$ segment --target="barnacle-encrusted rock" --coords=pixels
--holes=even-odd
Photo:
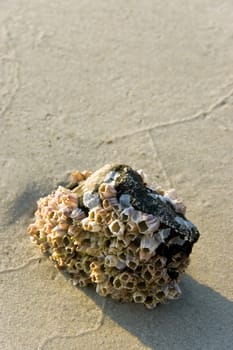
[[[80,286],[95,285],[97,293],[103,296],[109,295],[113,298],[123,301],[132,301],[145,304],[147,308],[152,309],[159,303],[163,303],[167,300],[177,298],[181,292],[178,285],[179,277],[186,269],[193,244],[198,240],[199,233],[195,226],[185,218],[185,207],[182,200],[178,199],[174,190],[165,191],[160,188],[153,190],[145,183],[146,177],[143,171],[135,171],[127,165],[107,165],[94,173],[77,171],[72,174],[72,183],[66,188],[61,186],[49,196],[39,199],[34,223],[29,226],[28,231],[33,242],[40,246],[42,252],[47,253],[58,268],[66,270],[71,277],[74,283]]]

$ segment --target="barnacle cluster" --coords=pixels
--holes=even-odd
[[[145,174],[141,171],[135,171],[127,165],[106,165],[95,173],[75,171],[72,175],[72,182],[67,188],[59,186],[57,190],[46,197],[39,199],[34,223],[29,226],[28,231],[33,242],[40,246],[42,252],[48,254],[58,269],[63,269],[70,275],[75,285],[84,286],[94,283],[97,293],[103,296],[109,295],[114,299],[130,302],[143,303],[147,308],[152,309],[159,303],[163,303],[167,300],[177,298],[181,292],[178,285],[179,277],[186,269],[193,244],[198,240],[199,233],[194,225],[185,218],[185,207],[182,201],[176,195],[174,190],[165,191],[160,188],[153,189],[148,186]]]

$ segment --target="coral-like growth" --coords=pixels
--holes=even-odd
[[[185,218],[185,207],[182,200],[178,199],[174,190],[165,191],[160,188],[153,190],[145,183],[146,176],[142,170],[137,172],[125,165],[106,165],[95,173],[75,171],[72,175],[72,182],[68,188],[60,186],[51,194],[44,198],[39,199],[34,223],[29,226],[28,231],[33,242],[40,246],[43,253],[47,253],[58,269],[64,269],[71,277],[75,285],[84,286],[95,284],[96,292],[103,296],[111,295],[112,298],[123,301],[133,301],[137,303],[143,303],[147,308],[152,309],[159,303],[163,303],[167,300],[177,298],[181,292],[178,284],[180,275],[184,272],[189,262],[189,257],[193,245],[199,237],[199,233],[194,225]]]

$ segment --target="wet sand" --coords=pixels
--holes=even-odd
[[[233,163],[233,1],[198,0],[192,3],[185,1],[156,1],[148,0],[141,2],[104,0],[90,1],[60,0],[44,1],[9,0],[0,4],[0,167],[1,171],[0,192],[0,294],[0,350],[117,349],[139,350],[146,349],[164,350],[169,349],[230,349],[233,342],[233,257],[233,189],[232,185]],[[195,246],[191,258],[191,263],[181,283],[183,293],[180,299],[149,311],[140,305],[119,303],[96,295],[92,288],[82,289],[74,288],[31,243],[26,233],[27,226],[32,222],[37,199],[49,193],[59,184],[64,184],[73,169],[96,169],[111,161],[122,162],[145,170],[151,182],[167,187],[175,187],[187,204],[187,217],[195,223],[201,232],[201,238]]]

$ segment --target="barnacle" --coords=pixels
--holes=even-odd
[[[114,299],[127,302],[143,303],[147,308],[152,309],[158,304],[178,297],[181,293],[178,283],[181,275],[189,264],[189,258],[193,245],[199,239],[199,232],[193,224],[185,218],[185,206],[182,200],[178,198],[174,189],[166,191],[159,187],[154,190],[147,185],[148,181],[145,173],[141,170],[135,171],[127,165],[107,165],[93,173],[86,171],[75,171],[71,176],[71,183],[66,187],[59,186],[52,194],[38,200],[38,206],[35,216],[35,221],[27,228],[32,242],[39,246],[42,252],[48,255],[57,268],[62,269],[69,274],[74,284],[84,287],[90,284],[94,285],[97,293],[103,296],[109,295]]]

